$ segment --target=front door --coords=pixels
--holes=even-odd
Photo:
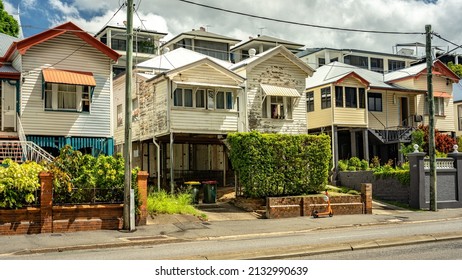
[[[401,116],[401,126],[409,126],[409,111],[408,98],[406,97],[402,97],[400,98]]]
[[[0,91],[1,95],[0,98],[1,118],[0,116],[1,127],[1,131],[9,131],[13,132],[16,131],[16,109],[15,111],[16,95],[15,86],[11,85],[5,81],[1,81]]]

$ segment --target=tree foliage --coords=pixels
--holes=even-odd
[[[0,33],[3,33],[12,36],[17,37],[19,33],[19,27],[18,23],[14,18],[14,17],[8,14],[9,13],[4,10],[4,5],[2,0],[0,0]]]
[[[331,159],[330,137],[326,135],[295,135],[273,134],[263,134],[256,132],[248,133],[233,133],[228,135],[227,139],[230,149],[230,157],[233,167],[237,172],[244,191],[245,196],[257,198],[263,198],[269,196],[298,195],[319,191],[324,189],[327,183]]]
[[[417,130],[412,133],[412,144],[402,147],[401,152],[405,155],[414,151],[413,145],[415,144],[419,145],[419,151],[422,151],[428,154],[429,150],[428,142],[429,136],[429,127],[424,125],[420,125]],[[452,152],[457,141],[450,136],[450,135],[442,133],[435,129],[435,150],[441,154],[446,154]]]
[[[462,77],[462,65],[460,64],[454,64],[451,60],[449,63],[448,61],[448,66],[451,70],[452,71],[457,75],[460,77]]]

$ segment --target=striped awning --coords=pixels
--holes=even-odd
[[[283,87],[265,84],[260,84],[261,87],[265,95],[270,96],[274,96],[291,97],[300,98],[301,96],[299,92],[294,88]]]
[[[451,94],[444,92],[434,92],[433,95],[434,97],[447,98],[451,98],[452,96]]]
[[[80,85],[92,86],[92,87],[96,86],[96,82],[94,78],[93,73],[88,72],[54,69],[49,68],[47,69],[43,69],[42,71],[44,82],[53,83],[63,84]]]

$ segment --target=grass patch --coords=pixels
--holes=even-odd
[[[147,202],[147,210],[150,215],[161,214],[188,214],[197,216],[201,216],[198,210],[192,206],[192,195],[188,193],[183,193],[175,195],[170,195],[163,191],[151,193],[148,197]]]

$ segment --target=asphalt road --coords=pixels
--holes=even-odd
[[[200,260],[209,259],[260,259],[264,258],[275,259],[289,258],[293,256],[299,256],[302,260],[305,256],[316,255],[330,251],[348,251],[374,247],[383,248],[396,244],[411,243],[436,240],[434,236],[441,234],[458,232],[462,234],[462,223],[457,220],[420,223],[392,224],[376,226],[363,226],[301,232],[280,234],[269,234],[242,236],[238,238],[197,240],[166,244],[120,248],[83,250],[75,251],[53,252],[41,254],[19,255],[1,255],[0,259],[25,260],[58,260],[62,259],[85,260],[142,260],[165,259],[195,259]],[[369,259],[363,256],[359,258]]]
[[[332,253],[321,254],[312,256],[306,256],[291,258],[293,260],[462,260],[462,240],[452,240],[450,241],[442,241],[399,246],[359,250],[347,251]]]

